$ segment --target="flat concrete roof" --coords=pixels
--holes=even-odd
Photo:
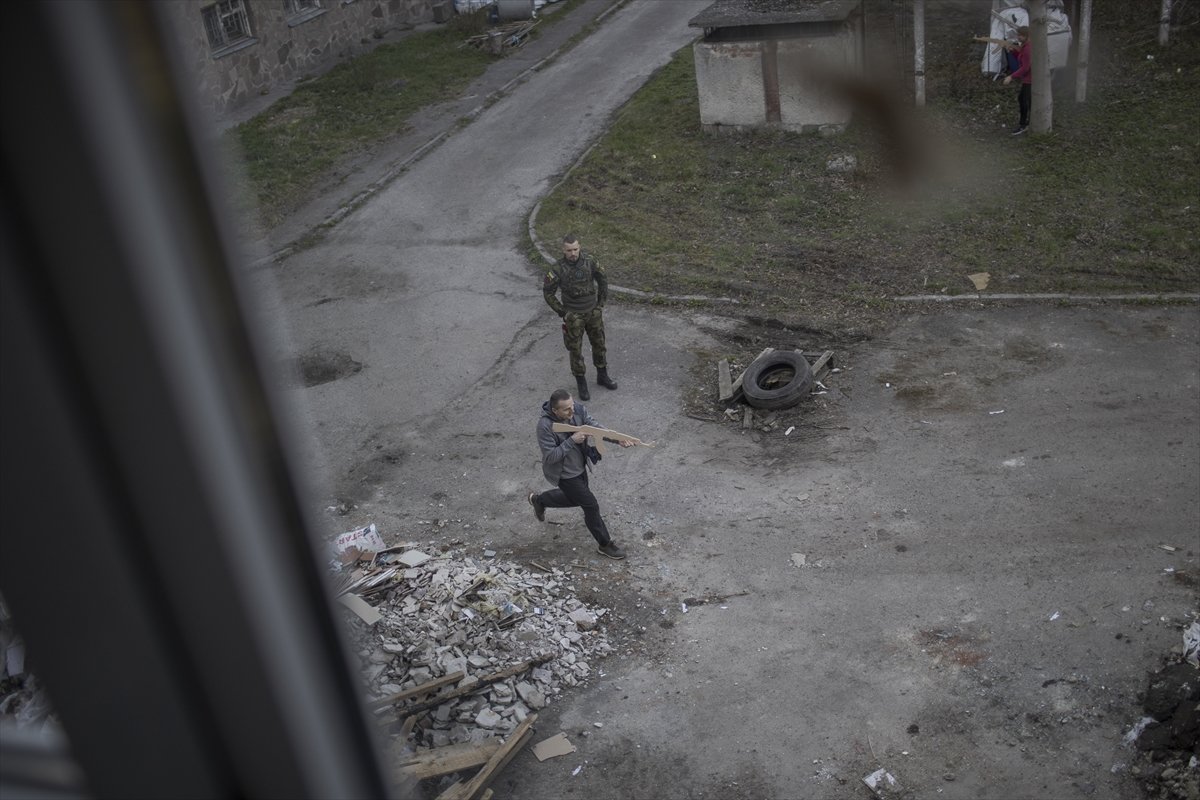
[[[690,27],[709,28],[734,27],[799,23],[836,22],[844,21],[861,6],[861,0],[718,0],[688,22]]]

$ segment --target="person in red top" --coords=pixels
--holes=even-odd
[[[1015,79],[1020,79],[1021,83],[1018,99],[1019,113],[1020,117],[1018,126],[1011,131],[1012,135],[1019,135],[1024,133],[1028,130],[1031,101],[1031,46],[1029,38],[1029,27],[1023,26],[1017,29],[1020,44],[1009,46],[1017,51],[1019,65],[1016,71],[1005,77],[1004,82],[1005,86]]]

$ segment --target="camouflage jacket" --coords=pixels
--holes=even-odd
[[[576,262],[570,265],[563,257],[546,273],[543,282],[543,294],[548,305],[561,317],[568,312],[585,312],[597,307],[602,308],[606,305],[608,285],[605,272],[593,257],[582,252]],[[557,296],[561,292],[562,300]]]

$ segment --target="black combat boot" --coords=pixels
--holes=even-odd
[[[610,390],[615,390],[618,388],[618,384],[613,380],[609,376],[606,368],[598,368],[597,375],[597,383]]]
[[[580,400],[586,401],[590,400],[590,395],[585,375],[576,375],[577,387],[577,395]]]

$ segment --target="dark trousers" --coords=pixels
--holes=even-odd
[[[538,503],[547,508],[560,508],[581,507],[584,513],[585,523],[589,531],[600,545],[607,545],[612,540],[601,516],[597,499],[589,488],[586,470],[578,476],[560,479],[558,483],[558,488],[541,493],[537,498]]]
[[[1018,99],[1020,117],[1019,126],[1024,127],[1029,125],[1031,102],[1031,84],[1026,83],[1022,83],[1019,94]]]

